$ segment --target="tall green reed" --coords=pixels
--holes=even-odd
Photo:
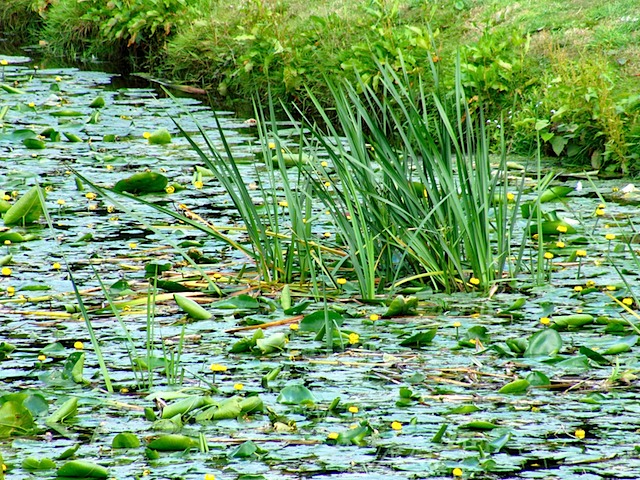
[[[440,83],[437,70],[432,67],[430,82],[419,81],[415,87],[406,70],[399,75],[391,68],[379,64],[382,80],[375,91],[364,83],[330,85],[336,110],[328,111],[310,94],[323,126],[307,122],[314,138],[307,148],[319,148],[329,153],[331,169],[306,169],[308,177],[313,180],[316,192],[332,215],[335,226],[345,244],[350,268],[354,271],[363,297],[372,298],[382,287],[395,283],[426,281],[436,288],[450,291],[470,288],[468,281],[472,276],[479,280],[479,287],[487,289],[502,276],[508,258],[515,209],[509,210],[506,200],[506,157],[504,140],[500,146],[502,151],[498,165],[491,165],[489,142],[481,106],[472,112],[462,86],[460,68],[456,70],[453,91],[447,96],[433,87]],[[327,190],[325,180],[333,176],[332,188]],[[501,194],[505,201],[495,201]]]

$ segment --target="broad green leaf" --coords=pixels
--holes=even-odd
[[[211,304],[211,307],[221,309],[234,309],[243,310],[256,309],[260,307],[258,300],[251,296],[246,294],[240,294]]]
[[[41,150],[46,148],[46,143],[42,140],[35,138],[26,138],[22,140],[23,145],[28,149],[35,150]]]
[[[206,404],[206,397],[199,395],[197,396],[191,396],[165,406],[162,411],[162,418],[171,418],[177,415],[184,415],[201,407]]]
[[[249,458],[254,456],[261,451],[257,445],[253,441],[249,440],[241,444],[229,453],[228,456],[231,458]]]
[[[402,341],[399,346],[407,347],[411,347],[420,348],[425,345],[431,343],[437,332],[437,327],[424,332],[419,332]]]
[[[537,371],[532,371],[526,376],[526,380],[528,381],[531,386],[543,386],[551,384],[550,380],[546,375],[541,372]]]
[[[593,315],[585,314],[572,314],[574,315],[569,315],[553,316],[552,319],[554,327],[563,328],[569,328],[573,327],[576,328],[585,325],[593,323],[594,319]]]
[[[524,353],[524,357],[555,356],[559,352],[563,345],[562,340],[558,332],[550,328],[545,329],[535,333],[530,337],[528,346]]]
[[[475,405],[462,405],[458,407],[456,407],[446,412],[446,414],[468,414],[476,412],[480,410],[480,408]]]
[[[577,356],[570,357],[563,360],[554,364],[554,367],[558,369],[572,370],[575,371],[585,371],[590,369],[591,367],[588,357],[584,355],[575,355]]]
[[[90,108],[101,108],[105,106],[105,101],[103,97],[101,96],[99,96],[95,98],[89,105]]]
[[[419,300],[415,297],[406,297],[399,295],[389,304],[387,311],[382,315],[385,317],[390,317],[414,314]]]
[[[90,462],[78,460],[74,460],[66,463],[57,470],[57,476],[60,477],[85,478],[108,478],[108,471],[105,467]]]
[[[166,128],[162,128],[153,132],[148,138],[149,145],[150,144],[163,145],[171,143],[172,139],[170,134]]]
[[[24,459],[22,463],[22,468],[26,470],[48,470],[56,468],[56,464],[51,459],[47,458],[38,459],[33,457],[29,457]]]
[[[130,432],[121,432],[114,437],[112,441],[112,449],[121,449],[136,448],[140,446],[140,441],[138,437],[134,434]]]
[[[290,385],[283,388],[277,398],[278,403],[289,405],[307,405],[307,406],[315,404],[315,398],[309,389],[302,385]]]
[[[83,371],[85,358],[85,352],[72,352],[68,357],[63,367],[63,378],[71,379],[76,383],[84,383],[83,375]]]
[[[176,293],[173,295],[174,299],[179,307],[190,317],[197,320],[204,320],[208,319],[212,317],[212,313],[208,311],[203,307],[193,300],[189,298],[183,296]]]
[[[149,449],[160,451],[181,451],[188,450],[198,445],[197,442],[189,437],[177,434],[170,434],[168,435],[164,435],[152,441],[148,445]]]
[[[76,444],[64,450],[57,458],[57,459],[62,460],[64,460],[73,456],[74,456],[80,447],[80,444]]]
[[[76,415],[78,408],[78,397],[71,397],[65,402],[51,415],[47,419],[45,423],[49,424],[62,423],[66,420]]]
[[[127,178],[117,182],[113,188],[114,192],[127,192],[133,194],[142,194],[156,192],[163,192],[168,183],[168,178],[159,173],[153,172],[138,172]]]
[[[540,202],[543,203],[561,199],[566,197],[567,195],[576,190],[572,187],[568,186],[552,186],[541,193],[540,198]]]
[[[289,308],[284,310],[285,315],[298,315],[302,313],[307,307],[313,304],[313,302],[308,300],[304,300],[294,305]]]
[[[585,356],[594,361],[600,365],[609,365],[612,363],[604,357],[599,353],[585,346],[580,346],[579,353]]]
[[[286,283],[282,289],[280,297],[280,303],[283,310],[285,311],[291,308],[292,304],[291,295],[290,285]]]
[[[320,310],[312,313],[305,316],[300,323],[300,331],[314,332],[317,333],[324,329],[325,325],[325,316],[331,324],[338,327],[342,325],[345,319],[339,314],[337,312]]]
[[[256,347],[260,350],[262,354],[267,354],[283,350],[286,344],[287,338],[285,334],[281,332],[278,332],[266,338],[257,339],[256,343]]]
[[[529,381],[525,379],[518,379],[508,383],[498,390],[498,393],[503,394],[518,394],[526,392],[530,385]]]
[[[39,194],[40,187],[36,185],[26,192],[5,214],[3,218],[5,226],[33,223],[39,219],[43,211]],[[44,191],[40,193],[44,196]]]
[[[508,443],[511,438],[511,432],[507,432],[502,435],[498,437],[493,440],[488,444],[489,450],[492,454],[498,452]]]
[[[5,438],[28,434],[35,429],[35,423],[30,411],[20,402],[12,401],[4,402],[0,407],[0,438]]]
[[[252,351],[256,346],[258,340],[264,338],[264,333],[262,329],[257,329],[251,337],[246,337],[240,340],[233,344],[230,350],[231,353],[243,353]]]
[[[463,429],[476,430],[491,430],[499,427],[497,425],[491,422],[485,421],[472,421],[474,422],[469,422],[459,426],[459,428]]]
[[[245,397],[240,400],[240,406],[242,413],[246,414],[250,413],[259,412],[263,411],[264,405],[262,400],[259,396],[255,395],[253,396]]]

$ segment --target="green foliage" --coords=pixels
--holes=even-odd
[[[83,19],[99,26],[101,36],[106,40],[115,41],[125,41],[128,48],[134,45],[145,44],[149,45],[162,40],[170,35],[173,29],[184,21],[183,15],[187,5],[186,0],[111,0],[106,3],[102,1],[92,1]]]
[[[13,1],[0,2],[0,24],[2,27],[1,34],[4,41],[8,41],[14,45],[18,45],[26,41],[37,32],[42,25],[42,19],[39,15],[35,14],[39,9],[38,1],[30,0],[11,0]]]
[[[340,54],[341,68],[348,73],[348,77],[353,78],[352,73],[357,72],[360,81],[366,85],[371,85],[376,91],[383,79],[383,75],[378,67],[379,62],[385,65],[397,73],[403,71],[413,74],[423,74],[429,63],[429,59],[437,60],[435,40],[440,32],[431,32],[429,26],[403,25],[399,10],[400,2],[396,0],[391,2],[377,0],[370,2],[369,6],[364,8],[369,20],[365,38]]]
[[[515,97],[526,85],[527,79],[525,74],[526,56],[529,50],[529,37],[516,29],[504,31],[493,32],[487,28],[478,41],[464,46],[462,50],[463,61],[461,65],[462,77],[462,82],[470,95],[477,95],[484,104],[497,109],[512,105]]]
[[[578,65],[559,54],[551,63],[550,68],[533,94],[526,108],[517,114],[514,123],[516,133],[530,138],[535,130],[539,131],[548,154],[569,157],[575,163],[610,171],[621,170],[626,173],[630,173],[637,168],[633,164],[640,154],[637,134],[640,130],[640,96],[626,89],[617,78],[618,74],[605,57],[589,55],[584,57]]]

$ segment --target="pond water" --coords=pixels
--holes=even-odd
[[[147,169],[164,174],[175,188],[143,197],[175,210],[182,204],[241,241],[244,235],[228,195],[213,178],[198,176],[194,169],[201,161],[172,121],[195,133],[197,120],[218,148],[222,147],[216,116],[251,189],[255,190],[262,168],[255,160],[261,149],[255,128],[231,112],[212,110],[196,98],[169,98],[153,88],[115,87],[110,74],[68,68],[36,69],[24,59],[6,57],[0,89],[0,189],[12,204],[37,182],[45,190],[50,226],[44,221],[0,232],[5,256],[0,284],[0,374],[0,449],[9,479],[51,477],[68,461],[84,461],[107,468],[109,478],[143,478],[294,479],[318,477],[348,479],[477,478],[640,478],[640,421],[635,290],[638,274],[634,248],[637,219],[633,191],[622,181],[583,182],[557,209],[580,222],[579,232],[551,249],[556,256],[549,286],[531,286],[489,298],[473,293],[446,295],[418,289],[416,314],[398,317],[384,316],[387,306],[356,303],[349,288],[332,293],[331,303],[345,317],[344,331],[359,334],[359,341],[343,351],[327,353],[313,334],[290,329],[298,314],[322,310],[322,301],[293,314],[274,305],[281,288],[261,286],[241,273],[252,264],[237,251],[142,204],[114,196],[116,203],[97,195],[74,172],[106,188]],[[213,317],[187,320],[169,292],[150,293],[145,266],[170,264],[163,277],[203,290],[208,286],[174,249],[176,245],[197,249],[208,261],[201,263],[220,291],[199,297]],[[283,320],[279,326],[264,327],[266,337],[283,348],[263,348],[259,355],[232,350],[238,340],[254,333],[253,324]],[[108,393],[91,337],[74,293],[72,278],[80,291],[115,391]],[[436,329],[438,334],[419,349],[399,345],[411,333]],[[540,356],[518,352],[517,342],[543,331]],[[166,128],[173,136],[170,144],[151,144],[144,134]],[[71,464],[73,477],[104,477],[103,471]],[[126,431],[138,438],[119,449],[113,438]],[[555,318],[556,331],[539,322],[542,317]],[[144,448],[159,436],[168,447]],[[292,293],[298,301],[308,296],[302,287]],[[112,312],[101,282],[118,307]],[[329,221],[313,231],[320,238]],[[90,107],[99,96],[105,105]],[[38,461],[51,458],[56,468]],[[623,299],[629,311],[610,297]],[[181,400],[191,404],[170,410]],[[574,254],[585,248],[587,257]]]

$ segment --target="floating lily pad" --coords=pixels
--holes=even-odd
[[[168,178],[159,173],[153,172],[139,172],[125,179],[118,181],[113,188],[114,191],[119,192],[126,192],[134,194],[141,194],[157,192],[163,192],[168,183]]]

